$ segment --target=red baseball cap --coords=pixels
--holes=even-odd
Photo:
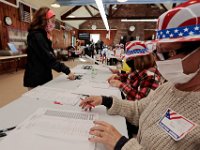
[[[55,16],[55,12],[54,14],[53,10],[49,9],[49,10],[46,15],[46,19],[50,19]]]

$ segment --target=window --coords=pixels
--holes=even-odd
[[[31,21],[31,15],[30,6],[26,5],[22,3],[19,3],[20,18],[22,22],[25,22],[30,23]]]
[[[92,39],[94,43],[97,43],[98,40],[100,40],[100,34],[90,34],[90,42]]]

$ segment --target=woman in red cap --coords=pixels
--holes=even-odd
[[[53,11],[46,7],[42,7],[36,12],[30,25],[29,29],[29,33],[27,39],[27,45],[28,43],[27,52],[27,62],[24,77],[24,86],[29,88],[29,90],[39,85],[40,85],[44,84],[53,79],[52,73],[52,69],[56,70],[58,72],[62,72],[66,74],[70,80],[74,80],[75,76],[70,70],[67,66],[57,60],[52,47],[52,43],[50,33],[54,28],[55,26],[55,14]]]
[[[159,87],[154,93],[140,101],[128,102],[130,101],[123,101],[113,97],[88,97],[84,100],[82,100],[80,106],[86,109],[91,108],[91,105],[102,105],[106,106],[109,114],[123,116],[133,124],[139,125],[139,130],[136,138],[128,139],[120,134],[112,125],[102,121],[94,121],[95,125],[89,132],[92,136],[89,141],[97,143],[102,143],[111,149],[118,150],[200,150],[200,83],[200,10],[200,0],[190,0],[182,4],[165,13],[159,17],[158,22],[157,35],[158,45],[157,49],[159,53],[163,54],[165,60],[157,62],[158,69],[168,82]]]

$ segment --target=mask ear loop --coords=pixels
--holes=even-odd
[[[159,61],[164,61],[165,59],[163,54],[158,52],[156,52],[157,57],[161,60]]]

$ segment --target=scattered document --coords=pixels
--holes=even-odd
[[[105,73],[109,73],[110,74],[111,73],[108,66],[104,65],[94,65],[93,67],[99,71],[97,72]]]
[[[108,82],[104,83],[105,82],[101,83],[95,82],[91,82],[87,84],[91,85],[91,87],[96,88],[98,88],[110,90],[118,90],[118,88],[110,86]]]
[[[72,73],[73,72],[76,74],[87,74],[88,70],[81,69],[77,68],[78,69],[74,68],[76,69],[72,69]]]
[[[101,95],[108,96],[115,96],[119,98],[121,97],[121,95],[120,90],[116,88],[116,89],[99,88],[97,88],[93,87],[88,84],[89,85],[84,84],[86,85],[82,85],[78,87],[78,88],[71,92],[78,95],[92,95],[103,96]],[[98,82],[97,84],[99,84]]]
[[[100,65],[102,64],[102,63],[87,55],[85,57],[91,61]]]
[[[70,105],[76,105],[80,99],[81,98],[76,95],[72,94],[67,91],[62,89],[46,87],[42,86],[40,86],[36,88],[32,90],[31,90],[23,95],[24,96],[26,96],[40,100],[47,100],[45,101],[56,102],[54,101],[61,103],[59,104]]]

